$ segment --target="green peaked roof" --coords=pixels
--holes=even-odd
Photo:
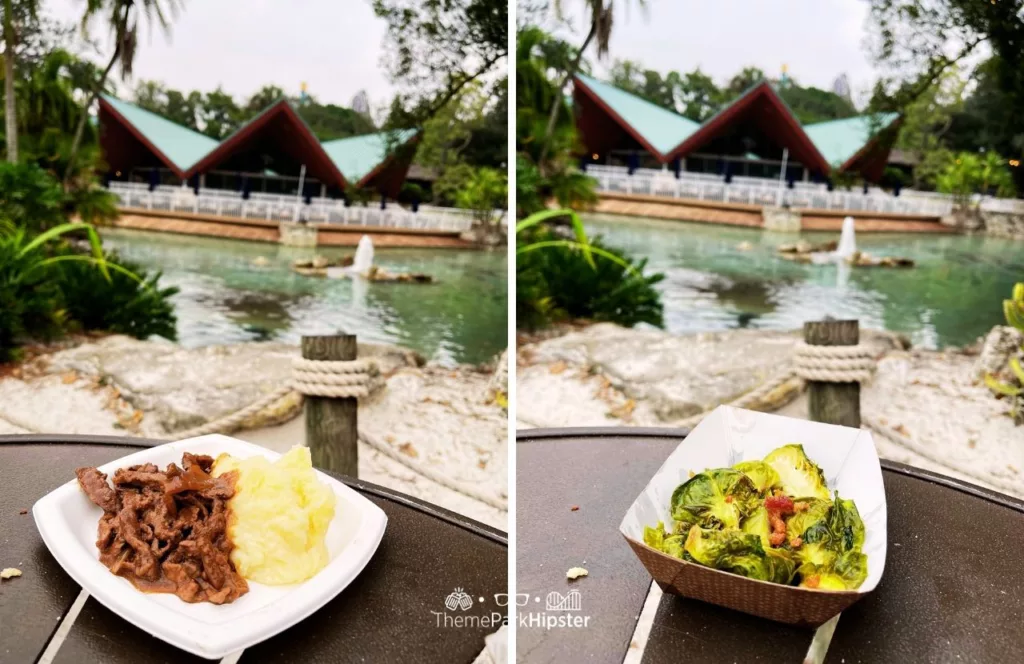
[[[103,99],[108,103],[151,143],[180,169],[186,170],[218,145],[218,141],[186,127],[179,125],[156,114],[110,96],[103,94]]]
[[[805,132],[828,162],[834,166],[845,164],[851,158],[872,138],[872,115],[863,115],[849,118],[809,124],[803,127]],[[900,116],[896,113],[884,113],[877,116],[878,129],[887,128]]]
[[[387,157],[387,144],[388,132],[377,133],[345,138],[322,143],[324,149],[348,182],[356,183],[368,174]],[[399,145],[406,143],[415,136],[417,130],[407,129],[396,132],[395,143]]]
[[[583,82],[586,86],[638,133],[656,150],[662,154],[666,154],[681,143],[699,128],[699,124],[691,120],[611,85],[580,74],[576,77]]]

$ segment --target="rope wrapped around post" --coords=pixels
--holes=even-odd
[[[350,397],[358,398],[368,396],[376,386],[376,379],[379,373],[376,363],[370,360],[362,359],[347,361],[326,361],[299,359],[294,360],[291,387],[306,396],[331,397],[335,398]]]
[[[812,345],[800,341],[795,348],[794,373],[805,381],[844,383],[861,383],[869,381],[876,367],[874,356],[875,351],[869,346],[862,344],[851,346],[834,346]]]

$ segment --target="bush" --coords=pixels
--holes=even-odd
[[[504,210],[507,206],[508,189],[507,182],[507,175],[503,172],[489,168],[479,168],[474,171],[462,190],[456,193],[456,203],[459,208],[472,210],[474,219],[487,225],[495,223],[502,218],[500,214],[496,215],[495,210]]]
[[[1007,368],[1001,373],[1006,374],[1008,381],[1004,382],[997,376],[986,374],[984,378],[986,384],[996,395],[1008,398],[1011,404],[1010,413],[1016,424],[1024,424],[1024,365],[1021,360],[1024,356],[1024,346],[1019,353],[1010,357]],[[1004,314],[1008,325],[1024,333],[1024,283],[1017,283],[1013,289],[1011,298],[1003,301]]]
[[[3,162],[0,166],[0,218],[9,222],[16,227],[36,232],[59,225],[65,221],[63,210],[64,195],[60,186],[46,171],[34,164],[14,164]]]
[[[642,323],[663,327],[663,307],[660,296],[654,285],[665,279],[662,273],[643,275],[647,259],[636,262],[622,251],[607,246],[598,238],[590,238],[587,246],[616,254],[623,262],[617,262],[594,252],[591,265],[583,248],[569,244],[557,244],[517,254],[517,325],[530,330],[555,322],[578,319],[611,322],[630,327]],[[517,235],[520,242],[536,243],[557,242],[561,240],[550,228],[541,227]]]
[[[0,231],[0,362],[16,359],[18,345],[28,339],[49,339],[58,335],[62,330],[66,320],[66,313],[63,309],[63,299],[59,288],[52,279],[46,261],[47,257],[41,247],[33,249],[26,248],[30,241],[25,231],[4,224]]]
[[[1012,174],[1005,159],[996,153],[990,151],[981,156],[975,153],[963,152],[949,155],[947,163],[936,179],[938,191],[951,194],[961,202],[967,202],[973,194],[995,195],[999,197],[1011,197],[1015,195],[1015,188]]]
[[[179,291],[176,287],[159,288],[160,273],[149,275],[140,265],[120,260],[118,255],[111,251],[104,254],[107,262],[121,267],[132,275],[116,270],[109,271],[109,280],[94,264],[82,261],[63,261],[55,264],[55,281],[62,293],[69,318],[73,325],[83,330],[114,332],[144,339],[152,335],[158,335],[170,340],[176,340],[176,318],[170,298]]]

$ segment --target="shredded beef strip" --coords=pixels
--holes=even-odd
[[[100,561],[114,573],[129,580],[141,591],[172,593],[187,602],[230,603],[248,591],[247,583],[237,572],[229,559],[233,546],[227,534],[228,501],[234,494],[237,470],[214,478],[210,473],[214,462],[213,457],[184,453],[181,467],[171,463],[162,471],[153,463],[119,469],[114,473],[111,487],[105,474],[94,468],[79,468],[76,472],[79,484],[88,497],[105,511],[98,524],[97,543]]]

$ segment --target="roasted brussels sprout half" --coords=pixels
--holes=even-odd
[[[814,497],[828,500],[830,497],[822,470],[808,458],[800,444],[792,444],[775,449],[764,458],[764,462],[770,466],[778,473],[783,491],[788,495],[794,498]]]
[[[683,536],[679,535],[669,535],[665,533],[663,523],[659,522],[656,528],[645,527],[644,532],[644,543],[651,547],[678,558],[683,558]]]
[[[750,479],[744,474],[738,471],[726,468],[706,471],[696,475],[680,486],[674,491],[671,500],[671,516],[677,521],[687,526],[698,525],[704,528],[723,527],[729,529],[738,529],[744,515],[750,512],[760,499],[757,491]]]
[[[837,545],[841,551],[860,551],[863,546],[865,535],[865,529],[857,508],[853,501],[840,498],[836,491],[830,519],[830,530],[837,541]]]
[[[745,474],[753,483],[758,492],[763,495],[780,483],[780,477],[776,470],[763,461],[754,460],[741,462],[733,466],[734,469]]]
[[[794,573],[795,563],[785,551],[766,551],[763,547],[760,538],[755,535],[736,530],[722,530],[704,529],[694,525],[691,529],[684,545],[684,551],[688,559],[703,565],[750,578],[779,583],[789,583]]]
[[[771,529],[767,509],[762,505],[757,508],[743,521],[741,529],[747,533],[756,535],[761,539],[763,547],[767,550],[770,546],[770,537]]]

